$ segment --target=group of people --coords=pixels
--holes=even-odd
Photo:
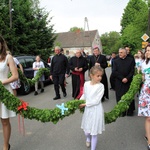
[[[132,81],[135,72],[135,68],[136,68],[138,73],[142,72],[142,77],[143,83],[141,87],[139,97],[138,112],[138,116],[142,116],[145,117],[145,139],[147,140],[148,146],[147,145],[148,150],[150,150],[150,85],[150,44],[148,44],[145,49],[145,50],[144,54],[140,49],[137,54],[134,58],[130,53],[130,47],[120,48],[117,56],[114,52],[113,54],[114,56],[111,61],[112,71],[110,78],[113,84],[112,88],[115,90],[117,103],[118,102],[122,99],[121,98],[128,90]],[[84,90],[83,94],[81,98],[86,100],[86,104],[81,104],[80,107],[85,107],[85,110],[83,116],[81,127],[84,131],[86,136],[86,142],[87,148],[91,146],[91,150],[95,150],[96,149],[97,139],[97,134],[101,134],[104,129],[104,123],[103,125],[104,120],[103,109],[101,104],[101,100],[105,89],[99,82],[102,81],[103,76],[102,75],[102,71],[97,69],[95,64],[95,67],[91,69],[90,73],[91,81],[86,82],[84,85]],[[134,100],[133,100],[130,105],[128,110],[123,113],[122,116],[129,115],[127,116],[132,116],[135,109],[135,104]]]
[[[150,44],[149,44],[145,47],[145,51],[139,50],[138,51],[134,56],[134,57],[129,53],[130,51],[129,47],[125,47],[124,49],[119,49],[119,53],[117,56],[114,52],[112,55],[113,55],[111,62],[112,69],[112,73],[110,77],[111,88],[114,89],[115,89],[117,102],[121,99],[121,96],[125,94],[128,90],[133,77],[135,72],[135,67],[137,71],[137,73],[142,73],[142,81],[141,88],[138,95],[139,102],[138,107],[138,116],[142,116],[145,117],[145,139],[147,140],[148,146],[147,145],[148,150],[150,150],[150,85],[150,58]],[[126,115],[132,116],[135,109],[135,104],[134,100],[133,100],[129,107],[129,109],[122,115]]]
[[[107,77],[105,71],[108,66],[107,59],[106,61],[106,56],[102,55],[100,50],[97,46],[93,48],[93,54],[88,60],[82,55],[82,51],[80,49],[76,50],[75,55],[68,60],[61,52],[58,46],[54,48],[56,54],[53,58],[51,64],[51,74],[50,78],[54,81],[54,87],[56,95],[54,98],[54,100],[60,99],[59,84],[61,88],[65,98],[66,94],[66,90],[64,86],[64,82],[65,78],[69,75],[71,69],[72,85],[72,97],[75,99],[85,99],[86,103],[80,105],[80,108],[85,107],[84,115],[83,116],[81,128],[84,130],[86,137],[86,143],[87,147],[91,146],[91,150],[95,150],[97,143],[97,134],[101,134],[104,129],[104,114],[101,101],[103,101],[106,97],[108,100],[109,96]],[[112,60],[112,74],[114,82],[116,95],[116,99],[117,103],[121,100],[121,98],[128,90],[134,74],[135,63],[134,56],[130,55],[128,47],[125,48],[127,49],[123,48],[119,49],[119,53],[116,59]],[[135,109],[135,105],[133,100],[128,110],[121,115],[123,116],[127,115],[132,116]],[[85,71],[89,70],[90,81],[85,82]]]
[[[80,99],[85,100],[85,103],[78,106],[81,108],[85,107],[85,108],[82,120],[81,127],[84,131],[86,138],[86,146],[91,148],[91,150],[96,150],[97,142],[97,135],[102,133],[105,129],[104,112],[102,102],[105,98],[109,98],[108,86],[107,77],[105,71],[108,65],[107,63],[106,56],[102,55],[100,50],[98,47],[94,47],[93,51],[93,55],[87,59],[83,54],[83,53],[80,49],[76,50],[75,56],[72,57],[68,60],[66,56],[62,53],[62,49],[56,45],[55,50],[55,55],[52,60],[51,65],[50,79],[54,82],[55,95],[54,100],[57,100],[61,98],[60,89],[60,86],[64,97],[66,97],[67,93],[65,85],[65,80],[71,73],[72,83],[72,98],[80,100]],[[150,150],[150,88],[149,83],[150,85],[150,44],[145,49],[145,53],[138,51],[138,56],[133,57],[130,53],[130,47],[120,48],[117,56],[114,52],[111,62],[112,72],[110,78],[111,84],[111,88],[115,90],[117,104],[121,99],[121,98],[128,90],[132,81],[136,66],[138,72],[142,72],[143,76],[143,84],[140,91],[139,98],[138,112],[138,116],[145,116],[145,130],[146,132],[145,137],[148,143],[148,150]],[[18,80],[18,73],[16,65],[12,56],[7,52],[8,50],[7,44],[2,36],[0,36],[0,79],[2,83],[10,92],[10,93],[14,93],[10,84],[11,83]],[[9,150],[10,146],[9,142],[11,131],[11,127],[10,123],[9,118],[16,116],[16,113],[7,109],[3,103],[0,103],[0,114],[3,130],[3,135],[4,139],[3,150]],[[44,68],[44,65],[40,59],[40,56],[36,56],[36,61],[33,63],[34,77],[40,68]],[[132,116],[134,112],[135,108],[134,99],[129,107],[127,111],[122,114],[122,116],[129,115],[127,116]],[[43,75],[40,79],[41,87],[41,92],[44,92],[44,87],[43,83],[44,77]],[[85,81],[85,73],[88,69],[88,74],[90,78],[90,81]],[[35,95],[39,94],[38,93],[38,82],[35,83]],[[12,76],[8,79],[8,74],[11,70]]]
[[[66,56],[61,53],[61,48],[57,46],[56,46],[54,50],[55,54],[56,54],[53,58],[51,62],[51,66],[50,79],[53,81],[54,85],[55,93],[55,97],[52,99],[56,100],[61,98],[60,94],[59,87],[61,87],[64,98],[67,94],[66,89],[64,85],[65,78],[69,76],[71,73],[72,83],[72,97],[75,99],[80,99],[83,93],[83,88],[85,80],[85,73],[86,71],[91,69],[94,66],[101,66],[104,70],[102,81],[103,85],[104,83],[105,90],[102,99],[103,101],[106,97],[107,99],[109,98],[108,93],[108,86],[107,77],[105,72],[105,68],[108,66],[106,58],[103,54],[102,56],[101,53],[98,47],[95,47],[93,50],[93,55],[87,60],[86,56],[81,49],[77,49],[75,53],[75,56],[72,57],[68,60]]]

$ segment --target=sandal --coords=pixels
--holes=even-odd
[[[147,142],[148,140],[147,136],[144,136],[144,138]]]

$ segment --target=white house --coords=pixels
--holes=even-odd
[[[91,31],[84,31],[72,32],[68,32],[56,33],[57,35],[57,37],[55,41],[55,45],[58,45],[64,49],[64,53],[67,55],[71,55],[70,56],[74,55],[74,53],[77,49],[78,48],[83,48],[85,53],[93,54],[92,53],[92,51],[93,47],[98,46],[102,52],[102,46],[100,38],[98,31],[99,30],[93,30]]]

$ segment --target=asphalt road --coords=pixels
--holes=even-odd
[[[85,137],[83,132],[80,127],[81,123],[82,115],[77,109],[76,113],[59,121],[56,125],[50,122],[48,123],[42,123],[35,120],[30,120],[26,119],[24,120],[25,128],[25,137],[20,133],[18,129],[18,117],[12,118],[11,121],[12,129],[12,133],[10,142],[11,146],[11,150],[87,150],[85,143]],[[136,110],[133,117],[122,117],[117,119],[117,121],[110,124],[106,124],[105,130],[102,135],[98,135],[98,141],[97,150],[147,150],[147,144],[144,138],[145,131],[144,128],[144,118],[137,116],[137,109]],[[56,104],[60,104],[72,99],[71,94],[71,89],[70,78],[68,78],[67,81],[68,82],[67,87],[67,93],[68,93],[67,97],[60,100],[53,101],[53,97],[55,96],[54,91],[53,85],[49,85],[45,87],[45,92],[41,93],[37,96],[34,96],[34,92],[32,92],[28,95],[24,96],[17,96],[28,102],[30,106],[32,106],[43,109],[44,108],[52,109],[56,107]],[[114,91],[109,91],[110,99],[103,102],[105,112],[110,111],[116,104]],[[0,150],[3,144],[2,127],[0,123]],[[108,79],[110,74],[110,67],[106,71]],[[135,95],[136,104],[136,108],[137,108],[138,98]],[[88,80],[88,77],[85,79]]]

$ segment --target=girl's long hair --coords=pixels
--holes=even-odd
[[[148,64],[148,63],[150,59],[150,58],[146,57],[145,60],[146,60],[146,64]],[[145,54],[147,49],[149,46],[150,48],[150,42],[145,48]]]
[[[2,36],[0,34],[0,40],[1,46],[0,53],[1,57],[0,60],[2,60],[0,61],[5,60],[7,53],[5,52],[9,50],[8,49],[6,42]]]

